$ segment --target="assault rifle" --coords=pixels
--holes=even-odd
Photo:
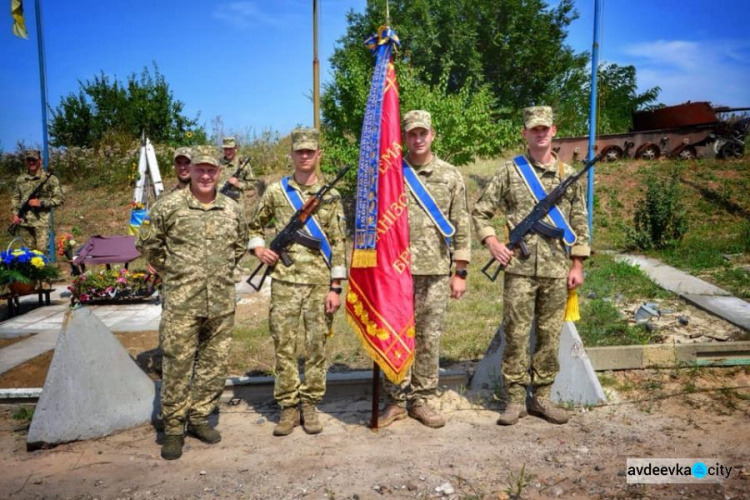
[[[602,157],[598,155],[584,165],[580,171],[566,178],[551,192],[534,206],[531,212],[517,225],[510,232],[509,241],[506,245],[509,250],[513,251],[519,247],[523,258],[529,258],[530,252],[523,238],[528,234],[535,232],[551,238],[562,238],[564,234],[563,230],[543,222],[548,213],[563,196],[568,188],[579,180]],[[493,274],[488,271],[496,260],[492,258],[481,270],[491,281],[495,281],[500,272],[506,267],[500,262]]]
[[[322,241],[309,235],[303,230],[308,219],[314,215],[321,203],[323,196],[344,176],[351,166],[345,166],[332,181],[322,187],[308,199],[302,207],[296,211],[287,224],[276,236],[271,242],[268,248],[278,254],[283,264],[287,267],[291,266],[293,262],[286,250],[294,243],[298,243],[312,250],[320,250]],[[261,289],[266,278],[273,268],[268,265],[257,286],[252,281],[265,264],[261,262],[246,281],[249,285],[257,291]]]
[[[227,180],[221,188],[219,192],[231,198],[236,201],[239,201],[241,195],[241,191],[237,187],[233,185]],[[239,175],[248,163],[249,163],[250,159],[248,158],[241,163],[237,169],[230,178],[233,177],[238,178]]]
[[[37,198],[41,191],[41,190],[53,174],[47,172],[47,177],[36,186],[21,206],[16,215],[20,218],[23,219],[28,211],[32,208],[29,204],[30,200]],[[11,235],[15,235],[19,224],[13,223],[8,227],[8,231]]]

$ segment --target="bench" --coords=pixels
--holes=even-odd
[[[20,293],[10,292],[0,295],[0,300],[6,300],[8,308],[8,318],[13,317],[20,313],[20,306],[19,297],[37,294],[38,296],[38,306],[49,305],[51,302],[50,295],[55,289],[51,289],[36,289],[26,293]]]

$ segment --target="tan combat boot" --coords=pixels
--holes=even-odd
[[[425,402],[416,406],[413,406],[408,412],[410,416],[430,428],[439,428],[445,426],[445,420],[440,414],[428,406]]]
[[[273,435],[278,436],[285,436],[291,434],[294,428],[300,424],[300,418],[299,409],[295,406],[291,407],[287,407],[282,409],[280,420],[274,429]]]
[[[161,453],[162,458],[166,460],[172,460],[179,459],[182,455],[182,449],[184,442],[184,435],[166,435],[162,444]]]
[[[498,417],[497,424],[507,426],[516,424],[520,418],[527,416],[527,411],[525,405],[517,402],[508,402],[503,410]]]
[[[395,421],[405,419],[407,416],[407,412],[405,408],[394,403],[388,403],[384,409],[380,413],[378,417],[378,428],[384,428],[390,425]]]
[[[558,424],[564,424],[568,422],[569,416],[566,411],[556,406],[547,398],[536,396],[531,399],[529,406],[529,413],[544,419],[551,423]]]
[[[206,423],[194,424],[189,423],[187,429],[188,434],[189,434],[208,444],[214,444],[221,441],[221,434],[216,430]]]
[[[319,419],[315,405],[303,402],[301,405],[301,411],[302,415],[301,419],[304,431],[309,434],[317,434],[323,431],[323,426]]]

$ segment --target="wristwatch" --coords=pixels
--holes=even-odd
[[[342,293],[342,289],[341,287],[337,287],[331,286],[329,289],[329,291],[333,292],[339,295]]]
[[[468,275],[468,270],[464,269],[460,269],[462,270],[456,270],[455,273],[456,276],[462,279],[466,279]]]

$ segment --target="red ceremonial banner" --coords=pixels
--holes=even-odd
[[[415,344],[413,292],[413,283],[410,270],[409,235],[408,216],[402,166],[402,152],[398,88],[394,66],[389,61],[385,82],[380,125],[379,160],[377,187],[377,232],[375,250],[377,259],[373,262],[365,253],[373,250],[355,250],[349,281],[349,291],[346,298],[346,310],[349,323],[362,340],[364,348],[391,381],[395,383],[402,381],[412,363]]]

